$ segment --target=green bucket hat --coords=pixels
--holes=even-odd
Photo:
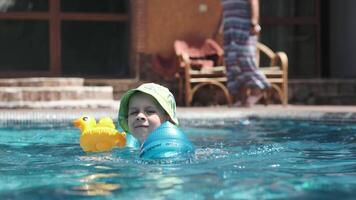
[[[153,97],[159,104],[169,116],[173,122],[177,125],[179,124],[176,114],[176,103],[173,95],[169,90],[169,89],[163,86],[153,83],[147,83],[140,85],[138,88],[132,89],[126,92],[121,99],[120,104],[118,119],[121,127],[124,131],[129,132],[128,121],[127,122],[128,116],[128,111],[129,101],[132,95],[136,93],[137,92],[141,92],[149,95]]]

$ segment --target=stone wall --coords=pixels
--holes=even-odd
[[[289,98],[290,104],[316,105],[356,105],[356,80],[350,79],[309,79],[305,80],[300,79],[296,80],[289,80]]]

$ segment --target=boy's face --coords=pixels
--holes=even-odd
[[[147,136],[149,134],[154,130],[159,127],[162,123],[168,120],[168,116],[166,115],[164,111],[155,101],[152,97],[143,93],[136,93],[131,97],[129,102],[128,117],[128,124],[130,132],[141,139],[139,140],[143,141]]]

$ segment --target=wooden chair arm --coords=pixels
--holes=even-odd
[[[264,53],[266,55],[271,59],[273,59],[275,57],[275,53],[270,48],[263,44],[259,42],[256,44],[257,49]]]
[[[215,49],[218,56],[221,57],[224,55],[224,52],[222,48],[213,40],[209,38],[209,39],[206,40],[206,43],[212,47],[214,49]]]
[[[181,61],[180,60],[181,64],[181,68],[182,67],[190,66],[191,64],[190,58],[188,53],[182,52],[179,56],[179,57]]]
[[[280,66],[283,71],[287,71],[288,69],[288,58],[285,52],[279,51],[280,52],[275,52],[265,45],[259,42],[258,42],[256,46],[258,49],[259,50],[265,54],[270,60],[270,66]],[[280,65],[278,65],[278,62],[280,62]]]
[[[280,63],[280,65],[282,70],[287,72],[288,68],[288,58],[285,52],[283,52],[279,51],[281,52],[276,52],[271,64],[274,66],[276,66],[279,61]]]

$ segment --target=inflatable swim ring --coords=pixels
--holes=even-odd
[[[130,134],[128,133],[126,133],[126,147],[134,148],[135,149],[139,149],[141,145],[140,141]]]
[[[144,159],[154,160],[159,159],[174,158],[178,157],[183,158],[188,158],[192,156],[195,152],[195,148],[193,144],[189,140],[186,136],[178,127],[173,124],[169,122],[165,122],[159,127],[150,134],[144,142],[141,148],[139,156]]]

